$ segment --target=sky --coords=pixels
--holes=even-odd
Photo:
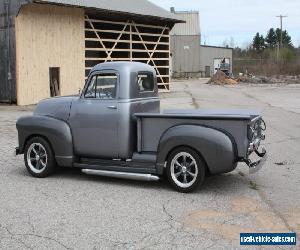
[[[261,32],[264,36],[271,27],[275,28],[280,27],[280,20],[277,16],[281,14],[289,17],[283,19],[283,29],[286,29],[291,36],[293,44],[298,47],[300,44],[300,0],[225,0],[151,0],[150,1],[168,10],[172,7],[179,11],[185,11],[194,10],[199,11],[200,15],[201,39],[201,44],[221,46],[226,41],[233,45],[245,48],[250,44],[256,32]]]

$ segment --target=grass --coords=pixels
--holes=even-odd
[[[258,190],[259,189],[257,184],[255,182],[251,181],[249,183],[249,187],[254,190]]]

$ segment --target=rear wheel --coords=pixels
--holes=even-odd
[[[190,148],[186,147],[179,147],[172,151],[168,158],[167,163],[167,173],[168,179],[173,188],[181,192],[192,192],[203,183],[205,176],[205,164],[204,162],[196,151]]]
[[[40,178],[46,177],[52,174],[53,173],[56,166],[56,163],[54,155],[50,145],[49,144],[44,138],[40,137],[34,137],[28,141],[25,148],[24,157],[25,164],[28,171],[32,176]]]

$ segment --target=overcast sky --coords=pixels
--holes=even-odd
[[[283,28],[287,30],[292,37],[293,44],[300,47],[300,0],[225,0],[153,0],[149,0],[152,2],[168,10],[169,10],[171,6],[175,7],[175,10],[196,10],[200,12],[200,21],[202,40],[202,44],[205,43],[208,45],[222,45],[224,40],[230,41],[232,37],[236,45],[243,47],[247,46],[251,41],[256,32],[259,32],[265,34],[270,27],[276,28],[280,26],[279,18],[275,17],[279,14],[286,15],[289,17],[283,19]]]

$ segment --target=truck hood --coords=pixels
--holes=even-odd
[[[58,97],[50,98],[40,101],[34,111],[34,115],[47,116],[53,117],[62,120],[66,121],[68,120],[72,104],[73,101],[79,98],[78,96],[61,96],[63,97]]]

